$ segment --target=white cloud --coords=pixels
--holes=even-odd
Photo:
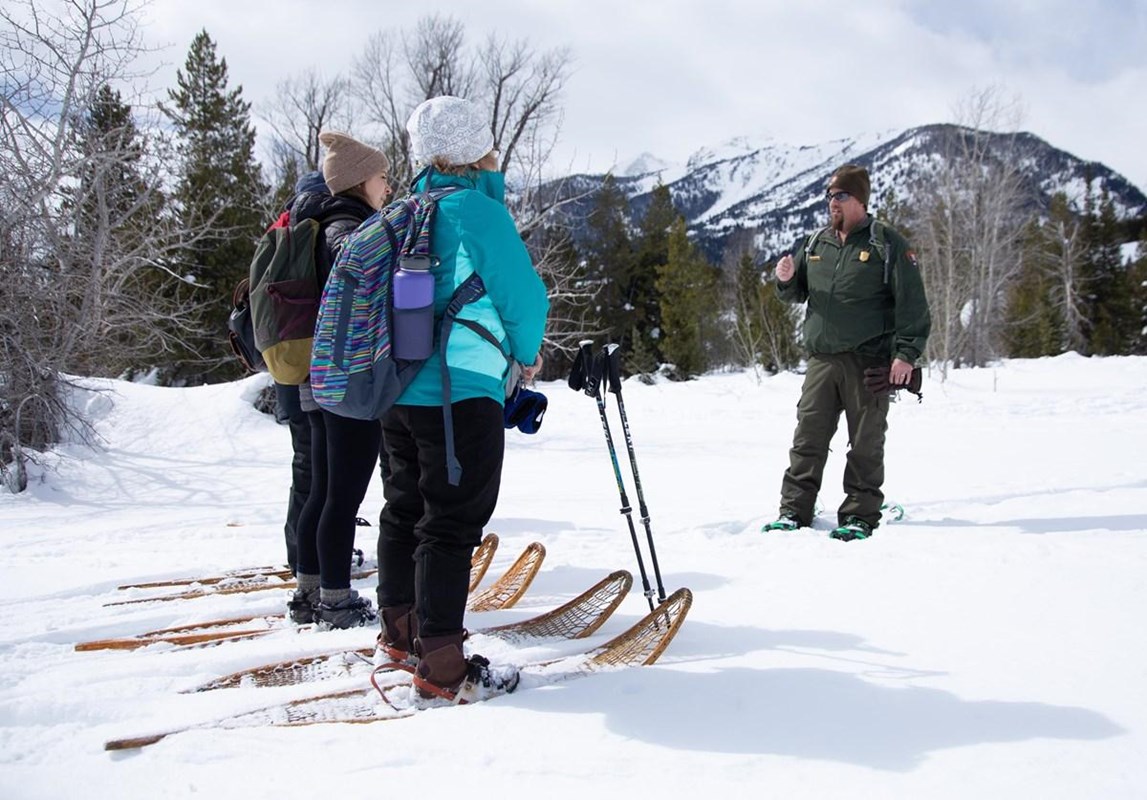
[[[1056,146],[1112,166],[1138,185],[1147,187],[1147,157],[1140,145],[1145,132],[1139,109],[1147,56],[1143,49],[1145,16],[1143,0],[1109,0],[1089,5],[1086,14],[1062,0],[1050,4],[1028,0],[1003,6],[983,0],[950,8],[917,0],[893,0],[847,5],[802,5],[774,0],[719,0],[704,4],[686,1],[549,0],[546,4],[490,0],[481,4],[443,0],[434,8],[467,24],[476,43],[492,32],[511,38],[526,38],[541,49],[570,46],[576,69],[567,86],[559,162],[593,170],[624,163],[643,151],[681,162],[693,151],[737,136],[770,134],[780,140],[798,144],[952,119],[952,107],[972,89],[998,83],[1019,94],[1030,112],[1025,127]],[[424,12],[420,6],[343,0],[321,6],[299,0],[236,2],[156,0],[147,13],[155,22],[146,32],[154,41],[174,44],[165,59],[178,66],[194,33],[206,27],[227,60],[233,84],[243,84],[245,98],[258,102],[270,94],[278,80],[312,66],[331,74],[346,69],[372,32],[410,28]]]

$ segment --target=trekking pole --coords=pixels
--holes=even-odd
[[[582,391],[596,401],[619,492],[621,505],[620,513],[626,518],[633,545],[645,596],[652,612],[655,608],[654,593],[649,582],[641,552],[638,538],[632,515],[632,507],[628,498],[606,414],[605,403],[600,388],[606,366],[604,353],[595,359],[592,353],[592,340],[580,342],[580,349],[569,378],[569,386],[576,391]]]
[[[623,401],[620,372],[620,346],[611,342],[603,347],[602,356],[605,363],[609,385],[607,390],[615,395],[635,485],[641,519],[645,531],[660,602],[664,602],[666,597],[654,544],[649,512],[645,500],[638,470],[633,442]]]

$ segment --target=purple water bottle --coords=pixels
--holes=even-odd
[[[434,256],[411,254],[399,257],[399,266],[393,277],[393,312],[392,353],[395,358],[410,360],[427,359],[433,351],[434,337],[434,277],[430,270],[436,261]]]

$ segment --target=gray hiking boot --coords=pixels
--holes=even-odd
[[[297,624],[307,624],[315,621],[315,608],[320,602],[320,590],[316,588],[308,592],[297,588],[288,602],[288,614],[291,620]]]
[[[362,626],[376,622],[378,618],[369,600],[358,595],[357,591],[351,590],[349,594],[345,599],[333,604],[320,602],[315,606],[314,620],[322,629],[345,629]]]

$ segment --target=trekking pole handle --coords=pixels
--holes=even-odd
[[[591,397],[600,397],[600,387],[605,369],[605,363],[600,353],[596,358],[592,352],[592,342],[587,342],[582,345],[582,355],[585,360],[586,374],[584,392]]]
[[[604,346],[602,352],[606,365],[606,371],[608,379],[608,391],[617,395],[621,393],[620,359],[621,353],[620,344],[610,343]]]
[[[579,392],[583,391],[585,387],[586,374],[589,366],[586,359],[586,352],[592,348],[592,340],[582,340],[579,344],[579,348],[575,356],[567,382],[570,389]]]

